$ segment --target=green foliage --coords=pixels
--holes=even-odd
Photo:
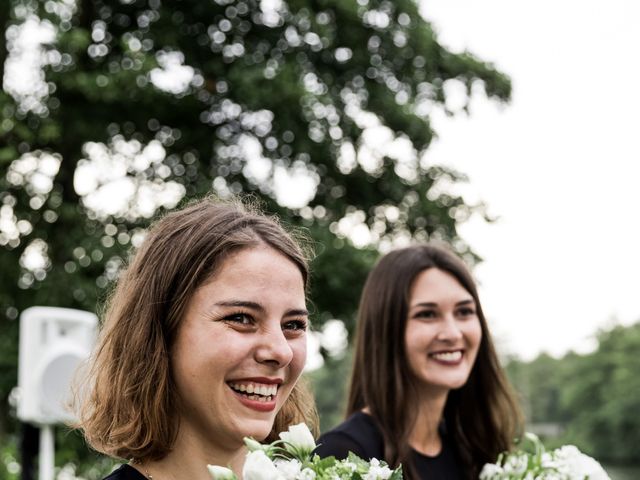
[[[16,446],[16,442],[14,438],[10,438],[5,440],[0,447],[0,480],[18,480],[20,477],[19,464],[19,460],[17,457]]]
[[[252,193],[288,224],[307,229],[316,244],[311,293],[317,326],[332,318],[342,318],[351,332],[358,294],[380,244],[389,244],[400,238],[450,240],[462,254],[473,255],[457,235],[457,224],[473,213],[482,213],[482,206],[466,205],[461,197],[435,187],[437,183],[465,181],[460,173],[419,161],[434,136],[428,114],[435,108],[445,108],[445,84],[454,80],[497,101],[508,101],[512,89],[508,77],[469,53],[456,54],[443,47],[413,1],[290,0],[282,13],[263,14],[258,0],[206,0],[107,2],[103,0],[78,0],[75,7],[66,2],[11,0],[0,7],[0,22],[14,34],[32,12],[55,27],[56,41],[46,46],[48,62],[43,68],[45,94],[33,106],[11,92],[0,92],[0,205],[5,226],[0,233],[0,433],[16,430],[5,399],[16,382],[18,313],[35,304],[95,310],[126,261],[126,253],[154,215],[175,205],[160,194],[151,212],[140,212],[136,195],[146,188],[178,187],[186,199],[207,194]],[[83,190],[77,167],[95,160],[91,148],[101,144],[109,151],[157,145],[163,153],[159,161],[139,168],[129,153],[121,176],[134,185],[128,208],[110,211],[92,205],[91,196],[115,179],[100,178],[93,189]],[[275,179],[282,172],[299,172],[318,183],[307,205],[291,205],[281,198]],[[180,58],[193,72],[192,80],[174,91],[159,88],[152,80],[169,62]],[[51,155],[61,163],[48,188],[37,187],[33,170],[18,168],[22,159],[39,160]],[[371,231],[368,247],[356,249],[339,226],[343,219],[355,218]],[[247,168],[250,157],[238,146],[248,139],[254,142],[267,171],[260,179]],[[36,248],[44,263],[34,267],[24,263],[26,248]],[[0,37],[0,73],[13,46]],[[400,157],[385,147],[394,142],[404,142],[411,154]],[[373,150],[365,138],[387,135],[386,144]]]
[[[77,474],[81,474],[86,480],[99,480],[103,478],[116,467],[119,462],[96,452],[88,448],[82,436],[78,431],[70,430],[65,427],[56,427],[56,440],[55,465],[69,469],[74,472],[78,470]]]
[[[321,368],[309,373],[308,376],[312,384],[317,407],[320,419],[320,431],[324,432],[337,425],[344,419],[346,407],[346,397],[348,389],[348,381],[350,377],[352,361],[351,349],[346,354],[338,358],[328,357],[325,358],[325,363]]]
[[[571,381],[571,360],[566,358],[562,361],[557,360],[545,353],[541,353],[531,364],[513,359],[507,366],[507,371],[510,377],[515,380],[519,392],[522,396],[524,410],[529,422],[536,423],[562,423],[567,420],[566,415],[560,404],[561,392],[567,381]]]
[[[560,359],[555,359],[543,354],[530,363],[512,362],[506,367],[515,386],[524,396],[528,420],[532,423],[556,423],[563,427],[564,433],[558,438],[548,440],[553,444],[572,443],[599,460],[614,463],[639,465],[640,461],[640,418],[637,413],[640,409],[640,380],[637,374],[640,369],[640,361],[637,354],[640,349],[640,323],[626,327],[619,326],[598,335],[599,348],[594,352],[583,356],[571,353]]]
[[[563,404],[572,410],[574,420],[567,433],[570,439],[585,442],[585,447],[612,462],[640,464],[640,380],[637,375],[640,370],[640,360],[637,355],[640,350],[640,323],[631,327],[625,328],[620,326],[599,335],[600,347],[595,354],[587,356],[577,366],[573,374],[579,381],[569,385],[563,393]]]

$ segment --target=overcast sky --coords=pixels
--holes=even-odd
[[[433,24],[442,43],[457,51],[467,49],[510,75],[514,85],[513,102],[502,109],[482,98],[475,99],[470,117],[440,118],[434,123],[440,137],[427,153],[428,162],[448,164],[469,175],[470,183],[461,189],[468,201],[484,200],[500,222],[490,225],[476,219],[462,227],[462,235],[485,260],[474,272],[480,282],[483,305],[502,352],[531,358],[543,350],[557,356],[572,348],[583,352],[593,347],[593,333],[612,324],[614,318],[625,325],[640,320],[640,185],[640,147],[638,129],[640,106],[640,3],[632,0],[599,1],[423,0],[423,13]]]

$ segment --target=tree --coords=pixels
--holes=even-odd
[[[573,380],[563,392],[562,401],[566,410],[572,412],[572,417],[567,434],[568,440],[584,444],[586,450],[591,452],[599,458],[614,463],[640,465],[640,419],[637,413],[640,409],[640,381],[637,375],[640,364],[637,353],[640,348],[640,323],[628,327],[618,326],[610,330],[601,332],[598,336],[599,347],[597,351],[582,358],[573,371]]]
[[[599,460],[611,463],[636,465],[640,464],[640,421],[637,414],[640,408],[640,381],[636,373],[640,367],[637,353],[640,348],[640,323],[629,326],[619,326],[598,333],[598,349],[588,355],[581,355],[571,352],[558,360],[543,354],[531,362],[511,361],[507,369],[516,387],[525,397],[525,404],[528,408],[527,420],[533,423],[555,423],[563,426],[565,431],[559,438],[549,439],[550,445],[574,444]]]
[[[482,214],[482,205],[466,205],[462,197],[449,193],[442,183],[465,180],[458,172],[425,163],[421,158],[434,136],[429,120],[431,110],[446,107],[447,84],[458,82],[470,97],[472,89],[500,102],[510,99],[510,79],[470,53],[453,53],[441,45],[413,1],[292,0],[288,2],[247,0],[122,0],[114,3],[101,0],[12,0],[1,7],[7,42],[0,51],[0,63],[6,74],[0,100],[1,223],[0,232],[0,319],[2,323],[0,396],[4,401],[16,380],[18,314],[34,303],[94,310],[126,260],[126,250],[139,241],[150,218],[174,207],[179,201],[213,191],[222,196],[243,192],[255,194],[269,211],[279,214],[285,223],[304,227],[316,243],[312,294],[317,325],[331,318],[342,318],[350,331],[359,290],[378,249],[409,238],[450,240],[463,255],[473,254],[457,235],[456,225],[475,212]],[[28,28],[41,33],[41,69],[31,88],[25,90],[10,68],[21,56],[21,37]],[[354,231],[360,234],[361,243],[348,239]]]
[[[352,352],[350,349],[341,355],[335,356],[330,355],[325,358],[325,362],[323,366],[313,371],[308,375],[313,387],[313,391],[320,420],[320,428],[323,433],[334,427],[344,420],[346,412],[347,398],[352,365]]]

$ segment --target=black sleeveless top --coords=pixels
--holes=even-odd
[[[322,457],[333,456],[339,459],[347,458],[349,451],[368,461],[373,457],[384,461],[384,443],[382,434],[371,416],[361,412],[356,412],[335,428],[321,435],[317,442],[318,446],[315,452]],[[442,446],[440,453],[435,456],[428,456],[413,450],[412,457],[414,467],[421,480],[460,480],[464,479],[462,468],[457,456],[455,447],[445,432],[441,430]]]
[[[102,480],[147,480],[145,476],[140,473],[139,471],[127,464],[123,464]]]

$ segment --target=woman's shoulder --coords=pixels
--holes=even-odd
[[[364,459],[381,458],[384,453],[384,445],[382,435],[373,418],[369,415],[362,412],[356,412],[349,417],[343,422],[320,436],[318,440],[318,446],[315,452],[322,457],[333,456],[339,459],[346,458],[350,451]]]
[[[102,480],[146,480],[145,476],[140,473],[139,471],[127,464],[123,464]]]

